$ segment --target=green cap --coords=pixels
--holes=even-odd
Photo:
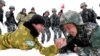
[[[81,15],[75,11],[69,11],[65,13],[61,16],[60,21],[61,24],[72,23],[77,24],[75,25],[79,25],[83,24],[83,21]]]

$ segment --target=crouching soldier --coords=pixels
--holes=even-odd
[[[77,12],[76,14],[72,12],[70,13],[66,13],[66,15],[63,15],[61,22],[62,22],[64,28],[69,34],[69,35],[67,39],[67,41],[64,41],[68,44],[62,47],[63,46],[58,47],[62,49],[59,50],[60,53],[65,53],[74,52],[78,54],[80,56],[100,56],[100,34],[99,36],[100,32],[100,26],[96,25],[98,24],[88,22],[88,23],[83,24],[79,24],[80,21],[76,19],[79,19],[78,15],[79,16]]]
[[[0,50],[2,50],[12,48],[20,49],[25,50],[29,50],[33,48],[39,49],[40,53],[45,55],[46,56],[54,56],[58,51],[57,47],[55,46],[57,45],[53,45],[48,47],[43,47],[39,42],[37,38],[39,34],[39,32],[42,32],[44,28],[44,23],[45,23],[42,17],[43,16],[38,15],[34,15],[31,20],[30,20],[26,22],[22,25],[20,25],[18,29],[16,31],[12,32],[10,32],[4,35],[0,35]]]

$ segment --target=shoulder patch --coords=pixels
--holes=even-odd
[[[26,41],[26,44],[31,47],[32,47],[36,44],[32,41]]]

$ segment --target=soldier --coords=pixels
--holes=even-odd
[[[5,1],[4,0],[0,0],[0,21],[3,25],[3,9],[2,9],[5,5]],[[0,35],[2,33],[1,30],[1,26],[0,29]]]
[[[13,13],[15,9],[15,7],[14,6],[10,6],[9,9],[11,11],[7,11],[5,17],[6,15],[6,20],[5,25],[7,26],[8,32],[11,32],[16,30],[15,26],[17,26],[17,22],[15,20],[14,13]]]
[[[48,18],[49,14],[49,11],[45,11],[43,14],[43,19],[45,20],[45,24],[44,27],[45,27],[43,32],[42,33],[42,38],[41,36],[42,39],[41,40],[43,44],[45,40],[45,32],[47,35],[47,42],[50,40],[51,36],[50,30],[49,29],[51,25],[51,22],[49,16]]]
[[[26,22],[26,18],[25,17],[27,16],[26,12],[26,8],[23,8],[21,12],[18,13],[17,17],[16,17],[18,21],[18,25],[20,24],[24,24],[22,23]]]
[[[84,23],[88,22],[97,23],[96,20],[97,16],[94,10],[93,9],[89,9],[88,10],[87,5],[84,1],[83,3],[81,3],[80,7],[82,10],[80,13],[80,14],[82,17]]]
[[[5,5],[5,1],[4,0],[0,0],[0,22],[3,23],[3,9],[2,9]]]
[[[60,29],[63,33],[65,37],[67,37],[67,33],[63,27],[63,26],[64,25],[60,24]],[[59,19],[63,13],[63,9],[62,8],[58,14]]]
[[[95,23],[93,23],[89,22],[84,24],[80,24],[80,20],[81,18],[79,14],[75,12],[72,12],[68,13],[62,14],[64,15],[60,18],[62,19],[61,22],[63,25],[65,29],[69,34],[67,39],[65,40],[68,40],[64,42],[68,43],[64,46],[60,46],[59,48],[61,48],[59,52],[62,53],[76,52],[78,55],[83,56],[100,56],[100,42],[99,44],[100,40],[100,37],[99,39],[100,35],[99,36],[100,32],[100,26],[99,26]]]
[[[32,7],[31,10],[26,17],[26,21],[30,20],[32,16],[36,14],[35,9],[36,8]]]
[[[61,32],[59,27],[60,25],[60,19],[56,13],[57,12],[55,8],[54,9],[53,7],[52,12],[53,13],[50,18],[51,22],[51,27],[54,32],[54,40],[57,39],[57,33],[59,38],[60,36],[61,38]]]
[[[45,21],[43,20],[42,16],[38,15],[34,15],[31,20],[30,20],[26,22],[22,25],[15,31],[13,32],[7,33],[4,35],[0,35],[0,50],[2,50],[10,48],[14,48],[24,50],[29,50],[33,48],[39,49],[40,53],[45,55],[46,56],[54,56],[58,51],[58,47],[57,49],[56,45],[52,45],[48,47],[43,47],[39,42],[37,38],[39,36],[39,32],[42,32],[44,29],[44,25]]]

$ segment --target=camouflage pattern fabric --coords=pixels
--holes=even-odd
[[[82,18],[80,14],[75,11],[69,11],[65,13],[61,16],[60,21],[61,24],[64,24],[72,22],[78,25],[84,24],[83,23]]]
[[[29,50],[33,48],[39,49],[40,53],[45,55],[46,56],[54,56],[58,51],[57,47],[54,45],[48,47],[44,47],[39,43],[38,39],[30,34],[30,30],[24,26],[22,24],[16,31],[7,33],[4,35],[0,35],[0,50],[9,49],[10,48],[14,48],[24,50]]]

